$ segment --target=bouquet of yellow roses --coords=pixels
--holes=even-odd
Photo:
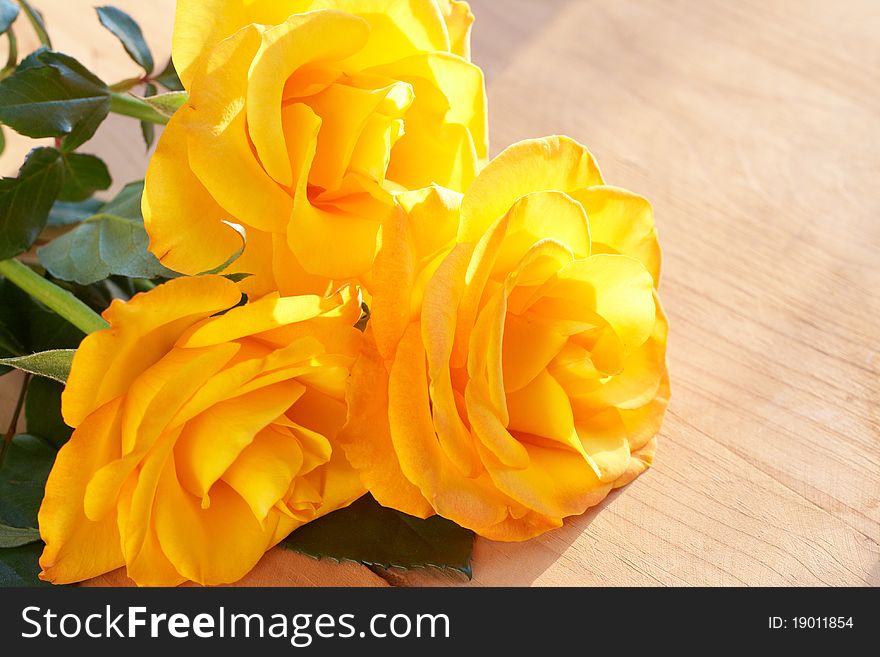
[[[659,299],[660,253],[650,203],[640,196],[606,184],[589,150],[570,138],[555,136],[518,142],[490,161],[483,72],[470,59],[471,8],[460,0],[178,0],[172,60],[159,74],[138,24],[116,7],[99,7],[98,16],[145,74],[109,86],[69,55],[54,51],[40,11],[27,1],[0,0],[0,31],[10,42],[10,62],[0,74],[0,124],[25,136],[56,140],[29,153],[17,177],[0,180],[0,366],[28,373],[0,457],[0,583],[75,583],[122,567],[138,585],[220,584],[238,581],[277,543],[308,554],[386,566],[443,566],[469,572],[472,537],[518,542],[554,530],[648,468],[670,391],[665,359],[667,324]],[[112,200],[99,199],[112,182],[105,163],[81,150],[111,111],[140,120],[149,147],[157,124],[165,126],[143,182],[130,183]],[[44,45],[19,62],[12,24],[25,16]],[[15,434],[23,407],[27,433]]]

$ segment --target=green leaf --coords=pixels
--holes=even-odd
[[[5,358],[21,355],[24,349],[17,337],[3,324],[0,324],[0,357]],[[0,372],[4,373],[8,372],[11,368],[4,365]]]
[[[0,467],[0,523],[16,527],[37,527],[37,514],[44,495],[46,481],[56,456],[57,450],[41,439],[27,434],[19,434],[4,446]]]
[[[32,377],[28,384],[25,406],[25,413],[27,432],[32,435],[45,439],[52,443],[56,448],[60,448],[70,437],[73,430],[64,423],[61,413],[61,395],[64,387],[61,383],[42,377]]]
[[[59,315],[42,304],[24,295],[27,299],[27,304],[19,305],[26,309],[27,315],[29,343],[26,345],[30,353],[37,353],[57,349],[75,349],[85,336],[84,332]]]
[[[110,214],[101,213],[91,217],[71,231],[37,250],[37,255],[42,265],[56,278],[86,285],[102,280],[113,274],[135,278],[173,277],[178,275],[160,264],[158,260],[148,249],[149,240],[142,222]]]
[[[143,121],[141,123],[141,132],[147,151],[149,151],[155,140],[155,124]]]
[[[18,338],[4,323],[0,322],[0,358],[5,358],[18,356],[24,353],[24,349]],[[9,373],[13,368],[6,366],[0,366],[0,376]]]
[[[30,151],[17,177],[0,179],[0,260],[8,259],[26,251],[35,241],[46,224],[49,211],[62,187],[64,176],[63,165],[58,151],[51,148],[38,148]]]
[[[144,187],[144,181],[137,181],[128,184],[110,201],[102,205],[98,202],[91,202],[89,208],[95,211],[84,217],[74,214],[80,224],[76,229],[58,238],[38,251],[38,257],[50,273],[61,280],[74,281],[82,285],[90,285],[111,275],[130,276],[138,278],[172,277],[177,274],[161,266],[152,254],[147,251],[148,238],[143,228],[141,206]]]
[[[355,324],[354,327],[363,333],[366,329],[368,324],[371,317],[371,310],[367,303],[362,302],[361,307],[361,315],[359,319]]]
[[[189,96],[186,91],[172,91],[150,97],[145,97],[143,100],[161,115],[168,119],[182,106],[187,102]]]
[[[0,328],[0,333],[3,337],[1,352],[3,357],[17,356],[29,352],[29,345],[28,320],[26,310],[30,301],[28,296],[11,283],[4,279],[0,279]],[[3,367],[4,373],[12,368]]]
[[[38,542],[10,549],[0,549],[0,587],[20,587],[51,586],[51,584],[39,580],[37,575],[41,570],[38,562],[44,546],[42,542]]]
[[[56,457],[57,451],[43,440],[27,434],[19,434],[12,441],[3,444],[0,454],[0,525],[15,528],[26,528],[37,527],[37,516],[45,491],[46,480]],[[41,571],[38,561],[44,546],[39,540],[15,547],[0,549],[0,586],[33,586],[42,584],[36,575]]]
[[[170,119],[150,105],[144,97],[140,97],[131,93],[119,92],[114,91],[111,95],[111,104],[110,111],[117,114],[137,119],[142,122],[148,122],[166,126]]]
[[[9,76],[16,68],[18,61],[18,42],[14,30],[8,30],[6,33],[8,44],[8,51],[6,64],[0,71],[0,80],[2,80]]]
[[[55,227],[72,225],[80,223],[100,210],[104,204],[100,199],[88,199],[84,201],[76,203],[59,201],[55,203],[49,213],[48,220],[46,225]]]
[[[338,560],[347,560],[385,568],[392,567],[411,568],[429,566],[457,570],[471,577],[471,557],[474,534],[439,516],[421,519],[381,506],[368,494],[349,506],[302,526],[281,542],[282,546],[316,558],[328,557]]]
[[[105,163],[99,158],[93,155],[74,153],[64,153],[63,157],[64,169],[64,182],[58,199],[67,202],[80,202],[89,198],[97,191],[102,191],[108,189],[112,183],[112,179]]]
[[[66,137],[63,149],[70,152],[91,138],[110,110],[111,94],[106,84],[69,56],[46,50],[39,50],[29,56],[19,65],[11,76],[0,82],[0,120],[21,134],[34,138],[51,137]]]
[[[155,124],[145,121],[141,121],[141,127],[142,135],[148,152],[152,146],[155,138]],[[145,88],[144,97],[150,97],[154,96],[158,93],[158,89],[156,85],[152,83],[146,83]]]
[[[129,219],[143,220],[141,205],[142,198],[144,190],[144,181],[140,180],[128,184],[110,201],[105,204],[101,209],[101,213],[114,215]]]
[[[6,33],[19,15],[19,6],[10,0],[0,0],[0,34]]]
[[[33,528],[25,528],[11,527],[6,525],[0,524],[0,548],[13,548],[32,543],[40,540],[40,535],[38,530]]]
[[[76,348],[84,336],[83,332],[58,315],[34,300],[12,283],[5,279],[0,279],[0,324],[17,342],[18,349],[7,356],[16,356],[53,349]]]
[[[131,58],[144,69],[147,75],[152,74],[154,67],[154,60],[140,27],[127,13],[113,6],[105,6],[95,8],[101,24],[118,38]]]
[[[135,289],[134,282],[145,279],[132,279],[121,276],[112,276],[91,285],[84,286],[73,283],[56,280],[56,284],[66,287],[90,307],[97,311],[104,311],[114,299],[128,300],[139,291]]]
[[[223,275],[223,277],[233,282],[237,283],[242,281],[254,275],[250,273],[233,273],[231,274],[227,274]]]
[[[11,367],[40,376],[46,377],[62,383],[66,382],[69,373],[75,350],[67,349],[56,349],[15,357],[0,359],[0,365]]]
[[[173,63],[173,60],[169,58],[168,62],[162,72],[157,76],[154,79],[167,89],[170,91],[183,91],[184,89]]]
[[[50,48],[52,47],[51,40],[48,34],[42,13],[32,7],[27,0],[17,0],[24,11],[42,45]]]

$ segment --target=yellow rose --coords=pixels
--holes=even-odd
[[[241,297],[238,286],[224,278],[212,276],[176,279],[124,303],[116,300],[103,315],[112,327],[89,335],[78,349],[62,399],[63,419],[76,430],[69,442],[62,447],[48,480],[38,523],[46,546],[41,558],[42,578],[55,584],[81,581],[125,565],[129,576],[140,585],[176,585],[189,579],[207,585],[234,582],[248,572],[266,551],[299,525],[352,502],[365,492],[356,474],[332,441],[345,419],[344,386],[362,337],[353,326],[360,313],[359,300],[346,292],[329,299],[312,296],[280,298],[276,293],[235,308]]]
[[[468,61],[471,16],[467,3],[444,0],[178,0],[172,55],[191,98],[166,127],[147,175],[143,209],[152,252],[169,268],[194,275],[221,265],[239,247],[239,238],[222,220],[241,224],[247,228],[248,248],[231,269],[254,274],[242,284],[245,291],[256,295],[279,289],[282,294],[323,293],[336,288],[333,282],[363,278],[374,260],[379,225],[393,207],[393,193],[434,183],[462,191],[470,184],[487,152],[484,84],[481,70]]]
[[[660,260],[651,207],[644,198],[605,184],[591,155],[584,147],[562,136],[516,143],[486,167],[464,196],[436,187],[399,195],[401,211],[384,224],[382,245],[375,264],[370,342],[353,369],[349,394],[350,418],[339,438],[349,458],[379,502],[422,517],[436,513],[496,540],[523,540],[561,525],[564,517],[576,515],[602,500],[612,488],[627,484],[650,464],[669,393],[665,356],[667,323],[656,294]]]

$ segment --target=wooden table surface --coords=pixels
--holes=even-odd
[[[674,391],[654,468],[585,516],[569,520],[563,528],[521,545],[477,540],[473,585],[880,585],[880,95],[880,3],[875,0],[675,0],[471,0],[475,14],[474,59],[487,73],[493,153],[517,139],[565,132],[592,148],[609,182],[643,194],[653,201],[665,256],[661,293],[670,317],[669,358]],[[88,0],[33,0],[46,13],[57,48],[70,52],[112,83],[137,72],[112,37],[101,32]],[[462,585],[463,580],[427,571],[376,573],[357,565],[322,562],[274,550],[244,584]],[[118,185],[143,175],[146,163],[134,121],[113,117],[86,148],[106,157]],[[169,51],[173,0],[113,0],[140,20],[159,60]],[[15,140],[0,161],[0,172],[14,172],[27,146]]]

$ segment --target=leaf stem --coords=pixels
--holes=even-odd
[[[19,4],[30,22],[41,44],[50,49],[52,48],[51,40],[45,28],[45,25],[37,10],[33,8],[27,0],[18,0]]]
[[[127,92],[139,85],[145,83],[144,79],[139,77],[134,78],[130,78],[122,80],[109,86],[109,89],[113,92],[118,92],[122,93]]]
[[[9,42],[7,62],[5,66],[0,72],[0,80],[4,79],[10,75],[13,72],[17,65],[18,59],[17,39],[11,28],[6,34]]]
[[[18,422],[23,405],[27,388],[31,375],[30,373],[26,373],[23,378],[16,404],[8,429],[4,436],[4,443],[7,444],[12,441],[16,433]]]
[[[138,119],[145,122],[163,125],[167,124],[168,119],[143,100],[129,93],[112,92],[111,97],[111,112]]]
[[[141,278],[131,279],[132,284],[135,290],[139,292],[147,292],[155,288],[156,284],[152,281],[147,279]]]
[[[0,261],[0,274],[35,299],[39,301],[78,328],[87,334],[110,327],[108,323],[84,303],[68,291],[50,282],[16,259]]]

